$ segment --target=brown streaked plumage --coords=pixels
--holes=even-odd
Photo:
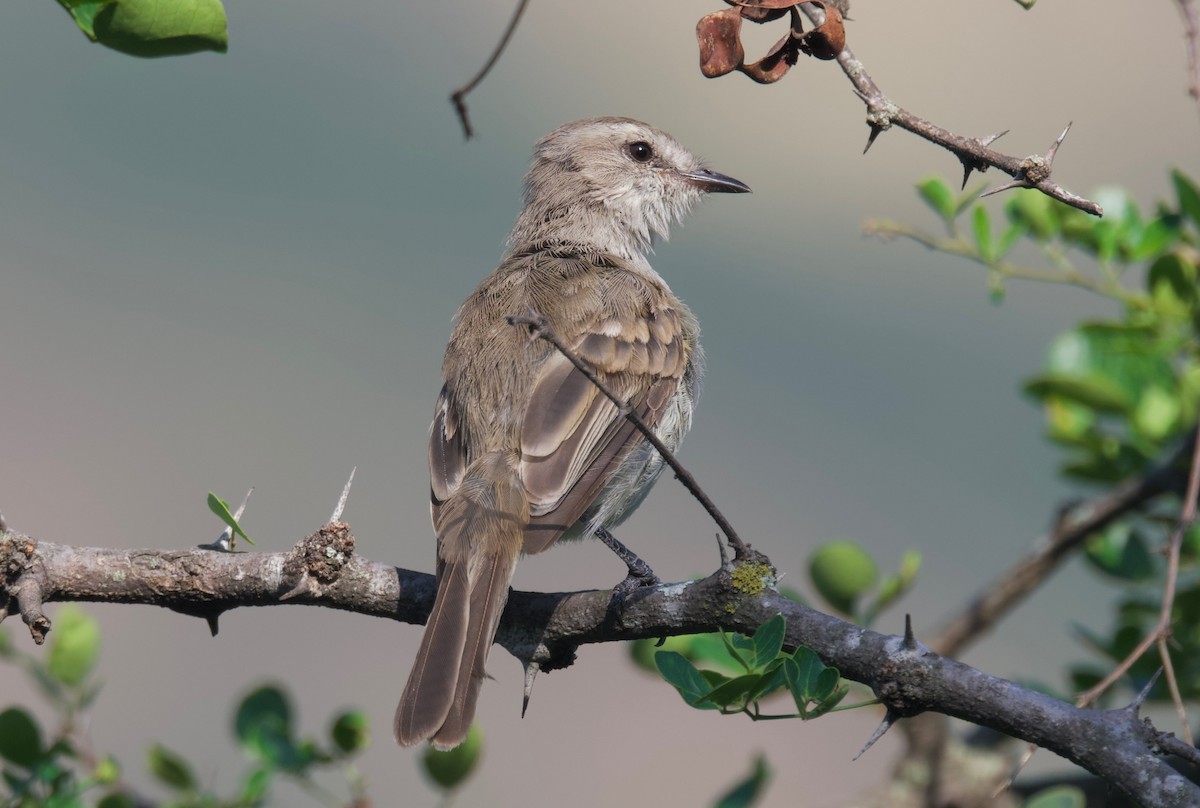
[[[625,118],[595,118],[564,125],[539,141],[526,182],[525,205],[512,232],[504,261],[461,306],[443,365],[444,382],[431,430],[429,455],[434,529],[437,534],[438,595],[394,720],[396,739],[405,747],[429,738],[436,748],[452,748],[466,737],[485,672],[484,668],[519,554],[541,552],[565,534],[578,535],[617,524],[641,501],[661,469],[661,458],[606,397],[550,345],[508,325],[505,317],[534,309],[672,449],[688,429],[703,367],[697,319],[651,268],[645,256],[655,237],[666,238],[668,227],[707,191],[749,191],[744,184],[707,170],[667,133]]]

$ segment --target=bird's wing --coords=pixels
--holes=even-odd
[[[644,438],[619,411],[566,357],[556,351],[546,359],[535,381],[522,424],[520,475],[530,501],[530,525],[526,532],[524,551],[533,554],[548,547],[586,512],[619,464]],[[594,369],[607,386],[653,429],[658,424],[682,381],[690,350],[676,309],[666,306],[656,308],[646,305],[633,316],[599,319],[574,337],[569,347]]]

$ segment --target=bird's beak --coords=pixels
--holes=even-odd
[[[731,177],[706,169],[700,169],[693,172],[685,172],[680,176],[704,192],[735,193],[751,192],[749,186]]]

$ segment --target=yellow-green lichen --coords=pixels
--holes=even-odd
[[[732,585],[734,589],[743,594],[751,596],[761,595],[774,580],[773,571],[769,564],[758,562],[745,562],[737,565],[734,569],[732,575]]]

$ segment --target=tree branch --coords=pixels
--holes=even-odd
[[[1103,215],[1101,207],[1094,202],[1064,189],[1050,179],[1054,153],[1066,134],[1066,129],[1044,154],[1021,158],[994,151],[987,146],[1000,135],[972,138],[957,135],[898,106],[885,95],[861,62],[847,46],[835,58],[867,107],[867,121],[870,128],[867,150],[880,133],[895,125],[946,149],[958,157],[964,168],[963,186],[972,171],[983,171],[990,167],[996,167],[1013,177],[1013,182],[996,190],[1011,187],[1035,188],[1048,196],[1097,216]],[[823,16],[809,4],[800,4],[803,11],[814,24],[819,24]]]
[[[931,643],[941,654],[956,655],[982,636],[1055,570],[1084,539],[1121,517],[1140,508],[1159,495],[1179,490],[1181,479],[1178,463],[1191,452],[1197,434],[1194,430],[1170,457],[1144,475],[1124,482],[1103,495],[1092,500],[1065,508],[1060,514],[1050,534],[1039,540],[1031,551],[1006,572],[990,587],[976,596],[960,614],[938,631]]]
[[[774,591],[775,575],[769,564],[758,561],[725,567],[705,580],[652,586],[629,598],[615,616],[610,613],[610,592],[512,593],[496,640],[521,660],[536,662],[542,670],[567,667],[578,645],[719,630],[750,633],[776,613],[787,617],[787,646],[807,645],[845,677],[868,685],[896,718],[933,710],[1047,747],[1103,778],[1132,799],[1161,808],[1200,805],[1200,790],[1156,755],[1164,736],[1138,717],[1136,705],[1116,712],[1081,709],[941,656],[913,641],[872,632],[793,602]],[[185,614],[206,617],[238,607],[292,604],[316,605],[412,623],[424,622],[436,594],[434,577],[355,557],[349,525],[332,522],[283,553],[236,553],[89,548],[47,543],[8,531],[0,537],[0,567],[4,572],[0,603],[8,604],[26,589],[37,592],[37,604],[20,603],[21,610],[53,601],[92,601],[163,606]]]

